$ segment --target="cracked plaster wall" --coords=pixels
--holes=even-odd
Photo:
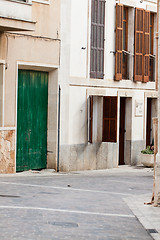
[[[1,131],[0,132],[0,173],[14,173],[15,171],[15,131],[13,130],[3,130]]]

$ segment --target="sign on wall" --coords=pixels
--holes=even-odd
[[[143,116],[143,102],[139,101],[135,101],[135,115],[136,117],[140,117]]]

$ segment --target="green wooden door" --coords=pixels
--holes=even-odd
[[[16,166],[16,171],[22,171],[32,169],[41,169],[46,168],[47,160],[47,120],[48,98],[48,72],[43,72],[24,70],[18,70],[18,95],[17,118],[17,143]]]

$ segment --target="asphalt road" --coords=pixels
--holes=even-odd
[[[76,172],[65,174],[54,174],[44,175],[40,173],[29,174],[19,174],[7,176],[0,175],[0,240],[57,240],[66,239],[79,240],[83,239],[88,240],[142,240],[148,240],[152,239],[148,233],[139,222],[127,205],[124,199],[128,197],[151,193],[152,195],[153,173],[150,169],[122,167],[118,169],[97,171]]]

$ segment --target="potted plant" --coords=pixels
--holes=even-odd
[[[147,148],[141,151],[141,162],[144,166],[149,167],[154,167],[154,146],[147,146]]]

